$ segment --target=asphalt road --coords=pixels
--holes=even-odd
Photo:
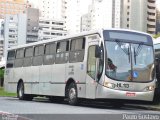
[[[21,116],[19,117],[26,117],[27,120],[29,119],[38,120],[64,120],[83,120],[81,119],[90,120],[114,120],[129,119],[129,117],[134,117],[135,119],[139,119],[143,120],[144,116],[142,115],[155,115],[154,118],[156,120],[157,118],[160,119],[160,113],[159,111],[151,110],[146,110],[145,108],[141,107],[134,107],[126,105],[119,109],[113,107],[108,105],[97,103],[92,104],[84,103],[83,103],[78,106],[71,106],[64,102],[65,103],[51,103],[51,102],[47,100],[43,100],[39,101],[40,100],[27,101],[23,101],[16,99],[18,98],[6,97],[0,97],[0,113],[2,116],[1,115],[0,119],[4,120],[5,119],[1,117],[7,112],[7,114],[12,113],[10,114]],[[144,118],[147,120],[152,120],[151,117],[149,116],[150,118]],[[24,118],[22,119],[25,120]]]

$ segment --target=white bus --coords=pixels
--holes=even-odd
[[[36,96],[46,96],[55,101],[59,101],[66,98],[71,105],[76,105],[81,98],[87,99],[104,100],[135,100],[152,101],[153,99],[155,86],[154,71],[154,53],[152,37],[145,33],[135,31],[116,29],[103,29],[99,31],[87,32],[76,35],[63,37],[24,45],[9,49],[5,73],[5,90],[11,92],[17,92],[18,98],[21,100],[30,100]]]

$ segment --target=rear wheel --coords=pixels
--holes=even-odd
[[[68,88],[68,92],[67,96],[68,94],[67,98],[68,96],[68,101],[70,105],[77,105],[78,103],[77,91],[77,87],[76,87],[75,83],[71,83]]]
[[[33,98],[33,96],[32,95],[28,95],[24,94],[24,86],[23,82],[20,82],[18,85],[17,92],[17,96],[19,99],[20,100],[32,100]]]
[[[21,82],[18,84],[17,93],[17,97],[21,100],[23,100],[25,96],[24,95],[24,86],[23,82]]]

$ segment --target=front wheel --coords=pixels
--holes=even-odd
[[[75,83],[71,83],[68,88],[68,101],[70,105],[77,105],[78,103],[77,91],[77,87],[76,87]]]

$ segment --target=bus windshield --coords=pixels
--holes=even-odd
[[[126,81],[143,82],[147,82],[153,80],[153,70],[154,66],[153,47],[151,46],[140,43],[125,42],[121,41],[113,40],[115,41],[105,41],[106,53],[106,75],[110,78],[114,79],[115,80]]]

